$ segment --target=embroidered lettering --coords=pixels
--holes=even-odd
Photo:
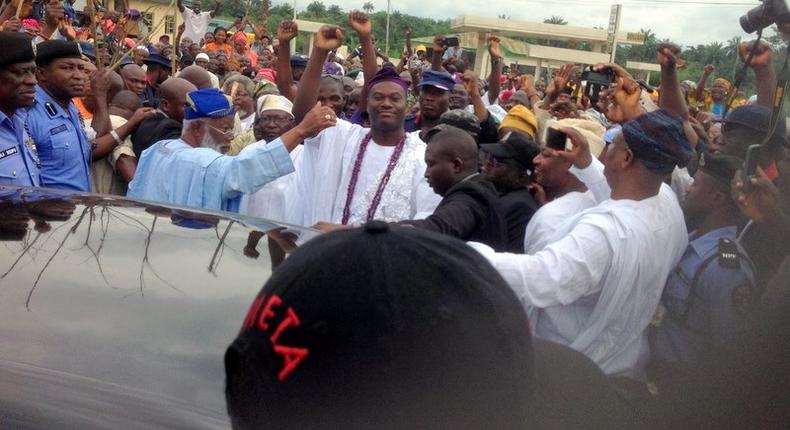
[[[2,159],[18,153],[18,151],[16,147],[11,147],[4,150],[0,151],[0,159]]]
[[[274,316],[273,308],[280,305],[282,301],[279,296],[273,295],[268,301],[265,306],[263,311],[260,316],[258,320],[258,328],[263,331],[268,331],[268,325],[266,321],[270,319]]]
[[[307,349],[290,347],[287,346],[275,345],[273,350],[278,354],[283,355],[284,365],[278,375],[278,380],[281,382],[285,380],[307,356],[309,352]]]
[[[279,337],[290,325],[299,326],[300,322],[298,317],[290,306],[287,310],[287,315],[279,325],[274,333],[270,338],[272,343],[276,344]]]
[[[50,132],[49,130],[50,135],[54,135],[67,131],[67,126],[64,124],[61,125],[60,126],[50,129]]]

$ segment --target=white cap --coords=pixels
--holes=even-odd
[[[198,56],[195,57],[195,61],[202,59],[208,61],[209,61],[209,57],[206,53],[202,53],[202,52],[196,55]]]
[[[293,106],[292,102],[285,97],[280,95],[265,95],[258,98],[257,103],[257,110],[259,114],[268,111],[275,110],[284,112],[288,114],[293,118],[292,110]]]

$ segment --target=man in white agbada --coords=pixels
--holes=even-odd
[[[294,118],[292,112],[292,103],[285,97],[278,95],[266,95],[260,97],[256,103],[257,111],[253,128],[254,138],[258,141],[272,142],[294,127]],[[296,175],[292,173],[283,176],[267,184],[259,190],[251,194],[246,194],[242,197],[240,213],[270,220],[279,221],[284,221],[287,197],[286,192],[289,184]],[[298,163],[305,145],[299,145],[290,152],[290,156],[294,164]],[[300,198],[296,194],[293,198]]]
[[[367,106],[371,124],[370,130],[339,119],[336,126],[325,130],[315,138],[306,140],[301,158],[296,166],[295,177],[288,195],[298,195],[300,199],[289,199],[286,212],[286,222],[308,226],[324,221],[322,230],[327,230],[377,219],[391,222],[424,217],[432,213],[441,198],[428,185],[424,177],[425,167],[424,155],[426,146],[416,134],[406,134],[403,127],[406,108],[406,84],[393,69],[383,68],[367,84]],[[316,35],[312,54],[302,78],[294,107],[295,117],[316,102],[323,63],[329,51],[338,47],[342,42],[342,31],[336,27],[324,26]],[[371,27],[368,15],[355,11],[351,16],[351,25],[359,35],[365,55],[367,73],[375,69],[375,56],[370,34]]]
[[[591,155],[584,137],[573,129],[562,129],[572,138],[574,150],[560,155],[569,158],[578,169],[577,175],[601,202],[598,206],[587,209],[567,221],[558,232],[560,239],[532,255],[499,254],[482,244],[471,244],[493,264],[525,304],[539,308],[536,335],[574,348],[594,360],[606,374],[642,379],[649,354],[646,329],[655,311],[668,275],[682,255],[687,245],[687,233],[683,215],[673,191],[663,182],[677,165],[685,165],[691,154],[679,116],[661,109],[627,122],[604,157],[605,169]]]
[[[303,139],[315,135],[322,130],[335,124],[336,119],[332,110],[318,106],[309,112],[304,122],[271,143],[261,141],[248,146],[237,156],[225,155],[234,136],[234,109],[227,97],[215,89],[201,89],[187,94],[182,137],[178,139],[160,141],[143,152],[128,193],[129,197],[207,209],[238,211],[241,193],[253,193],[269,182],[294,170],[289,154]]]

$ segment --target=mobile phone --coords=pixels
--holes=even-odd
[[[741,178],[743,183],[744,191],[749,192],[751,184],[749,179],[755,176],[758,165],[758,161],[761,148],[760,144],[755,144],[748,147],[743,167],[742,176]]]
[[[599,95],[602,89],[609,88],[614,81],[615,76],[613,71],[607,69],[602,72],[596,72],[591,69],[593,68],[589,68],[583,72],[580,79],[586,82],[584,89],[584,95],[590,99],[594,103],[599,99]]]
[[[445,38],[445,46],[450,47],[458,47],[460,44],[459,38],[456,36],[450,36]]]
[[[551,127],[547,127],[545,142],[545,146],[552,149],[560,151],[565,151],[567,147],[567,134],[555,128]]]

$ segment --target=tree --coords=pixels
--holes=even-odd
[[[563,17],[559,16],[552,15],[552,16],[544,20],[543,22],[547,24],[562,25],[568,25],[568,23]]]
[[[374,5],[370,2],[366,2],[362,7],[362,8],[366,13],[371,14],[374,10],[375,9]]]

